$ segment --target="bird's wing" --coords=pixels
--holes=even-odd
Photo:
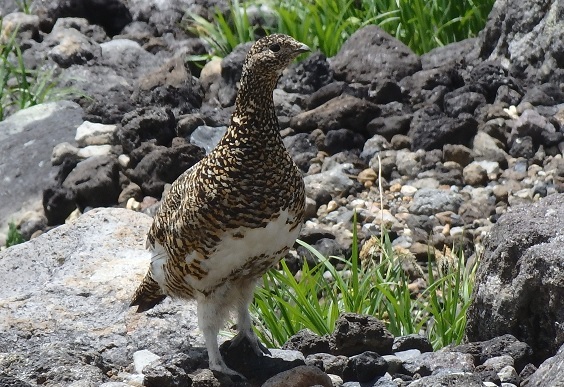
[[[209,214],[209,206],[214,200],[214,193],[212,187],[197,183],[202,173],[202,166],[198,163],[191,168],[184,172],[173,184],[170,190],[163,200],[159,209],[156,214],[152,225],[147,236],[147,247],[154,249],[158,244],[164,248],[170,257],[181,257],[188,264],[196,257],[204,252],[205,242],[203,245],[204,236],[208,234],[208,224],[206,220]]]

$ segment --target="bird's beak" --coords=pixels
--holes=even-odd
[[[311,50],[308,46],[302,43],[300,45],[295,51],[300,54],[307,52],[310,52]]]

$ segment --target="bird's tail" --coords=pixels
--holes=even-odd
[[[166,296],[162,291],[159,285],[153,278],[150,271],[149,271],[144,278],[142,282],[136,291],[129,306],[138,306],[136,312],[138,313],[146,311],[152,308],[166,298]]]

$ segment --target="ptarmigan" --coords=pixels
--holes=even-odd
[[[137,312],[148,310],[168,296],[185,299],[196,299],[199,325],[206,343],[210,369],[233,375],[240,375],[225,364],[219,351],[217,336],[231,310],[236,310],[238,333],[234,341],[248,338],[255,352],[262,355],[267,350],[259,341],[251,326],[251,318],[248,310],[257,281],[270,268],[276,265],[294,243],[300,231],[304,217],[305,194],[302,176],[283,144],[273,102],[273,92],[280,74],[299,54],[310,50],[307,46],[286,35],[274,34],[260,39],[252,46],[244,62],[235,109],[228,129],[216,147],[205,158],[181,175],[174,183],[162,203],[147,236],[147,246],[152,252],[151,264],[148,272],[135,294],[131,303],[138,306]]]

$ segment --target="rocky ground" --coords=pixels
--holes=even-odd
[[[442,47],[420,57],[376,26],[365,27],[350,38],[334,58],[315,53],[290,68],[282,77],[274,95],[285,144],[304,174],[308,198],[308,220],[300,236],[327,255],[347,256],[356,211],[362,241],[388,228],[395,247],[410,251],[416,258],[426,261],[429,248],[461,246],[469,257],[476,256],[476,246],[486,245],[467,334],[472,344],[428,355],[432,364],[406,369],[404,350],[428,351],[420,337],[406,347],[387,337],[385,347],[358,346],[358,353],[343,354],[332,349],[310,352],[298,363],[316,367],[349,383],[374,381],[371,385],[431,385],[418,377],[468,378],[450,385],[480,385],[484,382],[524,385],[537,366],[562,361],[558,350],[564,339],[561,328],[559,260],[564,252],[560,211],[564,189],[564,68],[559,1],[526,0],[517,6],[498,0],[480,37]],[[1,226],[13,219],[26,238],[34,237],[95,207],[121,207],[150,214],[168,184],[211,149],[227,125],[236,93],[236,84],[248,45],[240,46],[226,58],[210,62],[202,69],[184,61],[186,55],[206,52],[201,40],[187,35],[181,24],[187,9],[205,16],[216,2],[129,0],[32,2],[33,15],[11,12],[18,8],[12,0],[0,0],[4,34],[18,27],[24,58],[30,67],[54,70],[61,86],[82,91],[71,99],[22,110],[0,123]],[[146,385],[173,385],[188,377],[201,364],[182,353],[192,346],[184,342],[150,350],[163,357],[147,371]],[[120,367],[132,367],[133,354],[152,345],[131,342],[123,335],[108,345],[119,355],[109,356],[94,346],[92,360],[80,360],[100,374],[84,386],[113,381],[132,382],[116,373]],[[25,382],[52,385],[64,382],[51,374],[49,364],[37,366],[30,375],[10,353],[11,342],[3,341],[0,365],[12,364],[5,377],[22,377]],[[8,299],[23,302],[28,298],[15,291],[1,296],[12,320]],[[12,341],[30,334],[20,353],[34,349],[34,333],[18,333]],[[73,345],[69,362],[88,353]],[[298,248],[287,259],[294,263],[302,259]],[[9,249],[0,255],[0,264],[6,267]],[[399,359],[379,360],[393,353],[404,363],[399,369]],[[463,353],[466,359],[442,358]],[[498,375],[508,365],[510,377]],[[506,349],[518,346],[519,356]],[[168,372],[172,379],[157,381]],[[499,231],[488,238],[494,224]],[[314,372],[312,368],[298,368],[300,372]],[[143,323],[163,328],[148,319]],[[531,205],[548,196],[538,207]]]

